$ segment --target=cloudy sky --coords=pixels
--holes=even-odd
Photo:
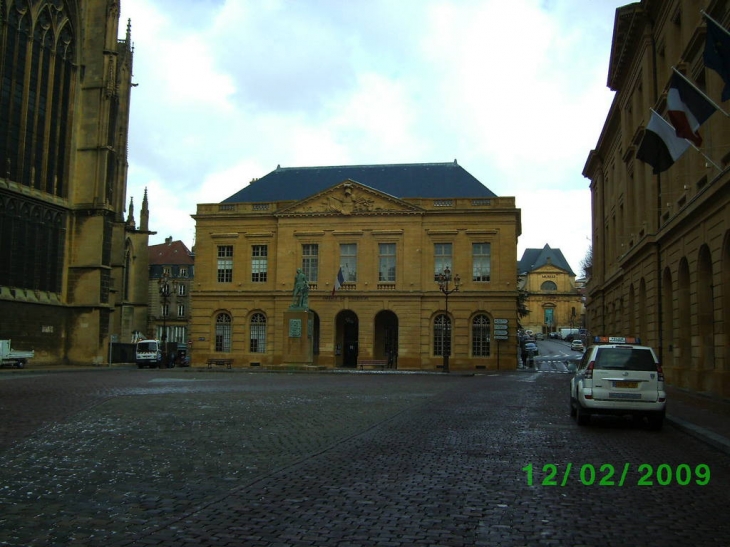
[[[449,162],[454,160],[499,196],[515,196],[522,213],[522,234],[518,243],[518,259],[526,248],[559,247],[577,275],[591,242],[589,181],[580,174],[590,151],[596,144],[614,94],[605,85],[615,10],[627,0],[122,0],[121,38],[130,18],[135,55],[130,133],[128,196],[134,198],[137,215],[145,187],[149,192],[151,245],[171,236],[193,247],[195,234],[193,215],[198,203],[217,203],[278,167]]]

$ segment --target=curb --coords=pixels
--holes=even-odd
[[[695,425],[689,422],[667,414],[665,420],[679,430],[688,434],[724,453],[730,456],[730,440],[709,430]]]

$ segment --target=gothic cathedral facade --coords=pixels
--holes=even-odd
[[[127,150],[133,51],[129,25],[125,39],[119,39],[119,2],[115,0],[1,0],[0,11],[0,338],[11,339],[15,348],[35,351],[35,363],[60,364],[90,364],[107,362],[110,341],[130,342],[136,332],[144,331],[147,319],[148,211],[146,195],[142,201],[139,227],[134,219],[133,208],[126,209]]]

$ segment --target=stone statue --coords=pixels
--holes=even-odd
[[[295,277],[292,305],[290,305],[290,309],[297,309],[308,310],[308,299],[309,287],[307,279],[301,268],[298,268]]]

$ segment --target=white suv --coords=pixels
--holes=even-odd
[[[655,353],[651,347],[639,345],[640,341],[635,338],[613,337],[596,337],[593,345],[586,350],[578,368],[570,383],[570,414],[575,417],[579,425],[588,425],[591,414],[631,415],[641,418],[646,417],[650,428],[656,430],[660,430],[665,416],[666,396],[663,371]]]

